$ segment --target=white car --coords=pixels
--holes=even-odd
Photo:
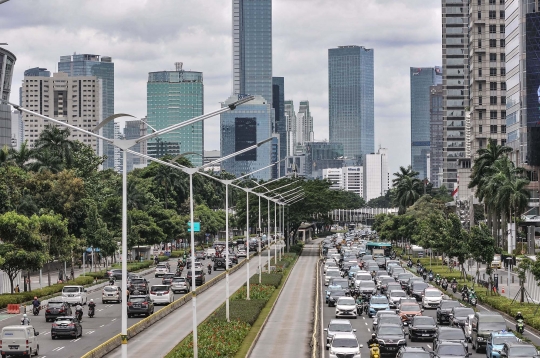
[[[155,276],[156,278],[164,275],[167,273],[169,273],[169,269],[168,269],[167,265],[163,264],[158,264],[155,269]]]
[[[356,319],[357,317],[357,313],[356,304],[354,298],[350,297],[339,297],[336,303],[335,314],[336,318],[341,317],[351,317]]]
[[[243,249],[239,249],[237,255],[239,257],[247,257],[247,254],[245,250]]]
[[[443,296],[442,292],[435,288],[426,288],[423,293],[422,298],[422,306],[425,308],[438,308],[443,298]]]
[[[120,287],[116,286],[105,286],[102,291],[102,301],[103,305],[104,303],[112,301],[120,303],[122,299],[121,291]]]
[[[361,358],[360,348],[364,347],[358,343],[356,336],[354,333],[339,332],[333,335],[331,342],[326,346],[329,350],[329,357],[332,358],[345,357],[343,356],[354,358]]]
[[[388,294],[389,304],[391,308],[396,308],[399,304],[401,299],[407,297],[407,294],[402,290],[391,290]]]
[[[169,285],[153,285],[150,289],[150,297],[152,301],[153,301],[155,305],[162,304],[167,305],[174,302],[174,293]]]
[[[87,300],[87,290],[82,286],[64,286],[62,290],[62,301],[74,305],[80,304],[82,305],[86,304]]]
[[[328,286],[330,278],[340,278],[342,277],[340,271],[338,270],[328,270],[325,275],[325,286]]]

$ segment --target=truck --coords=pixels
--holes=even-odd
[[[501,259],[501,255],[499,254],[495,254],[492,262],[491,263],[491,268],[497,269],[501,269],[502,260]]]

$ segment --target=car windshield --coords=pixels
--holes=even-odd
[[[352,328],[350,324],[342,323],[333,323],[335,324],[330,324],[328,330],[334,332],[351,332],[352,330]]]
[[[440,291],[430,290],[426,290],[425,292],[425,296],[428,297],[441,297],[441,293]]]
[[[409,303],[402,305],[400,309],[402,311],[411,311],[415,312],[420,311],[420,308],[418,304],[414,304]]]
[[[331,293],[333,294],[330,294],[334,297],[339,297],[346,296],[346,295],[345,291],[341,290],[337,290]]]
[[[401,273],[398,275],[398,279],[401,280],[407,279],[413,276],[411,275],[413,274],[407,273]]]
[[[389,323],[400,324],[401,324],[401,319],[399,316],[395,315],[381,315],[379,319],[379,324]]]
[[[146,297],[131,297],[129,300],[130,302],[135,303],[141,303],[146,301]]]
[[[464,340],[465,338],[464,333],[461,329],[457,328],[454,329],[442,330],[441,330],[439,334],[439,340]]]
[[[339,297],[338,304],[341,305],[353,305],[355,304],[355,300],[351,297],[341,297],[340,299]]]
[[[176,275],[172,273],[170,274],[166,274],[165,273],[164,278],[171,278],[175,276]]]
[[[493,338],[493,344],[496,345],[502,345],[505,343],[514,342],[518,342],[518,341],[517,337],[513,336],[499,336]]]
[[[156,292],[162,292],[167,291],[169,290],[168,286],[152,286],[151,289],[151,291]]]
[[[521,347],[511,347],[509,351],[509,357],[533,357],[537,355],[537,351],[536,351],[535,347],[531,346],[527,347],[523,346]]]
[[[457,317],[467,317],[470,315],[474,314],[474,310],[470,308],[455,308],[454,311],[454,316]]]
[[[333,271],[327,271],[326,275],[330,277],[339,277],[341,276],[339,271],[335,270],[331,270]]]
[[[418,316],[414,318],[414,324],[417,325],[431,325],[435,326],[435,322],[433,318],[428,316]]]
[[[371,299],[371,303],[374,304],[388,304],[388,299],[386,297],[382,296],[383,297],[372,297]]]
[[[428,287],[429,287],[426,283],[422,282],[414,282],[412,287],[414,291],[423,290]]]
[[[175,283],[180,283],[185,282],[185,278],[181,277],[177,278],[173,278],[172,282]]]
[[[479,323],[478,330],[481,331],[500,331],[507,330],[506,321],[505,323],[504,318],[495,316],[496,317],[490,318],[492,317],[484,317],[484,319],[480,322]]]
[[[76,293],[80,292],[80,291],[79,287],[64,287],[63,290],[63,292],[68,293]]]
[[[63,317],[59,318],[56,318],[55,322],[66,323],[71,323],[73,320],[73,318],[68,318]]]
[[[107,286],[108,287],[104,287],[104,291],[109,292],[117,292],[118,288],[117,287]]]
[[[439,355],[448,355],[452,356],[453,355],[458,356],[462,356],[462,357],[466,356],[466,351],[464,346],[460,344],[456,344],[454,345],[440,345],[437,351],[438,356]]]
[[[358,347],[358,343],[356,339],[348,338],[335,338],[332,342],[332,347],[339,348],[354,348]]]
[[[155,267],[158,268],[166,268],[166,265],[162,264],[159,264]]]
[[[459,302],[457,301],[443,301],[441,304],[440,308],[443,309],[450,309],[454,307],[458,307],[461,306]]]
[[[63,303],[61,302],[49,302],[48,305],[49,308],[59,308],[63,306]]]
[[[339,286],[343,288],[348,288],[349,285],[347,280],[335,280],[335,279],[332,281],[333,285]]]
[[[382,335],[380,336],[387,335],[398,335],[402,336],[403,335],[403,331],[402,328],[398,327],[389,327],[382,326],[378,331],[378,335]]]

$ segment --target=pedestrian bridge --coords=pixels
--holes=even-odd
[[[364,222],[367,220],[373,220],[376,215],[383,214],[388,214],[397,215],[398,211],[398,208],[379,208],[363,207],[365,208],[353,209],[337,209],[330,212],[329,215],[335,222],[354,222],[359,223]]]

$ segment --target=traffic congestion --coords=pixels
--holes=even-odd
[[[433,358],[486,357],[491,358],[540,357],[535,346],[520,339],[518,329],[523,334],[523,318],[509,319],[496,312],[490,311],[477,304],[474,292],[470,287],[459,287],[441,277],[430,276],[429,269],[419,264],[397,258],[390,244],[368,240],[372,233],[367,229],[341,234],[335,234],[324,239],[322,244],[324,263],[321,268],[322,338],[325,357],[335,358],[386,357],[411,358]]]

